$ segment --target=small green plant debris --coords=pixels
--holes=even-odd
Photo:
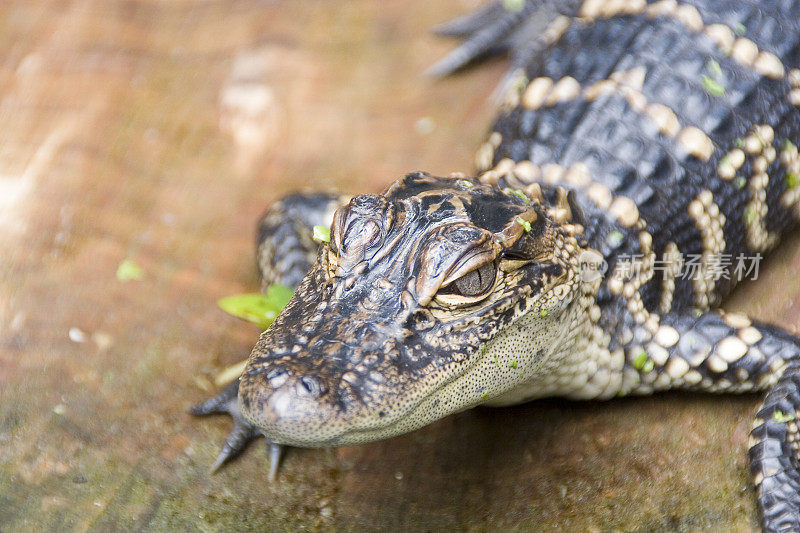
[[[481,399],[486,399],[488,396],[488,392],[486,391],[484,391],[481,396]]]
[[[777,409],[772,416],[773,419],[781,423],[787,423],[795,420],[795,416],[791,414],[785,413]]]
[[[792,151],[797,150],[797,146],[788,139],[784,139],[784,140],[782,144],[782,149],[786,151]]]
[[[294,292],[291,288],[281,285],[270,285],[265,293],[249,293],[229,296],[218,300],[219,307],[225,312],[258,325],[264,329],[268,327],[290,300]]]
[[[513,369],[517,369],[518,365],[519,364],[515,361],[517,360],[512,360],[508,365],[509,368]]]
[[[791,172],[787,172],[785,177],[787,186],[789,188],[793,188],[797,186],[800,182],[800,177],[798,174]]]
[[[118,281],[125,282],[133,280],[137,281],[142,280],[144,276],[144,269],[131,259],[124,259],[119,265],[116,272],[116,277]]]
[[[540,316],[541,318],[545,318],[548,314],[548,311],[546,309],[542,309],[540,312]]]
[[[526,233],[531,231],[531,225],[529,221],[525,220],[518,216],[515,220],[521,225]]]
[[[733,181],[733,185],[738,189],[742,189],[746,185],[747,181],[745,177],[741,176],[737,176]]]
[[[643,370],[645,366],[648,361],[648,357],[646,351],[641,351],[637,356],[634,362],[634,368],[638,370]]]
[[[747,29],[745,25],[741,23],[738,23],[734,25],[734,30],[737,35],[742,36],[746,33]]]
[[[755,220],[756,216],[756,212],[752,207],[748,206],[745,210],[743,214],[743,221],[746,227],[751,226]]]
[[[621,243],[624,237],[623,233],[619,231],[614,230],[609,233],[606,238],[606,242],[609,246],[614,248],[618,247]]]
[[[521,199],[527,203],[530,202],[529,197],[522,191],[518,189],[514,189],[507,187],[503,189],[503,193],[511,195],[516,196]]]
[[[519,73],[516,77],[514,81],[514,85],[517,91],[521,92],[525,90],[528,85],[530,80],[528,78],[524,73]]]
[[[701,78],[701,82],[705,91],[711,95],[717,97],[723,96],[726,92],[725,87],[720,83],[714,79],[704,74]]]
[[[653,363],[655,362],[650,359],[648,359],[644,364],[642,367],[642,372],[647,373],[651,372],[654,368],[655,364]]]
[[[722,68],[718,62],[714,60],[709,60],[706,65],[706,69],[710,74],[701,76],[701,82],[705,91],[711,95],[717,97],[723,96],[725,94],[726,90],[723,84]]]
[[[330,230],[328,227],[320,225],[314,225],[313,228],[313,232],[312,237],[315,242],[322,243],[322,242],[329,243],[330,241]]]
[[[743,137],[737,137],[734,141],[734,145],[736,148],[740,148],[740,149],[744,147],[745,142]]]
[[[507,11],[511,13],[518,13],[524,8],[525,4],[525,0],[502,0],[503,8]]]

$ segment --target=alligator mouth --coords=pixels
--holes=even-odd
[[[349,346],[338,340],[319,341],[324,335],[308,335],[318,340],[305,343],[302,348],[296,344],[285,354],[266,347],[286,343],[277,338],[284,330],[277,328],[262,335],[241,378],[239,390],[239,406],[244,417],[274,443],[311,448],[336,446],[368,442],[390,437],[414,430],[449,414],[472,407],[482,401],[480,394],[457,402],[437,401],[442,391],[486,363],[488,342],[482,347],[464,347],[460,360],[442,364],[430,346],[411,347],[385,332],[370,345]],[[410,351],[420,348],[421,352],[416,358],[422,366],[415,371],[406,366]],[[284,333],[296,339],[296,328],[290,328]],[[357,371],[366,365],[367,371]],[[380,361],[371,366],[370,361]]]
[[[355,410],[339,409],[326,402],[318,402],[285,389],[275,390],[266,403],[262,403],[261,413],[255,413],[250,409],[243,409],[246,418],[260,429],[263,435],[273,443],[306,448],[333,447],[371,442],[395,436],[415,430],[449,414],[468,409],[482,402],[482,398],[478,396],[471,402],[453,409],[439,407],[437,398],[443,390],[451,386],[489,358],[479,350],[459,372],[436,384],[401,411],[392,413],[390,407],[382,408],[381,405],[390,406],[394,403],[393,398],[386,399],[377,406]],[[240,397],[240,404],[244,405],[253,401]]]

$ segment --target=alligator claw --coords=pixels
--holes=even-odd
[[[283,453],[284,446],[270,442],[272,441],[267,440],[267,446],[269,450],[269,459],[270,463],[269,474],[269,478],[272,482],[276,481],[279,467]]]
[[[509,46],[518,36],[518,31],[527,29],[524,21],[538,12],[537,4],[526,2],[520,11],[507,11],[500,1],[485,7],[472,14],[464,16],[434,28],[434,32],[440,36],[455,37],[462,39],[461,45],[426,71],[427,75],[436,78],[448,75],[465,67],[480,58],[510,50],[515,53],[517,47]],[[515,60],[513,66],[518,66]]]
[[[505,2],[494,2],[474,12],[433,28],[435,34],[445,37],[454,37],[462,40],[460,45],[426,71],[427,76],[438,78],[454,73],[485,57],[501,53],[509,53],[511,60],[510,69],[496,90],[504,95],[519,73],[531,72],[551,42],[547,38],[549,26],[561,15],[571,18],[577,15],[582,2],[577,0],[526,0],[517,8],[512,8]]]
[[[210,469],[211,473],[215,472],[230,459],[236,456],[246,447],[248,443],[259,435],[255,428],[242,420],[234,418],[234,427],[231,432],[226,438],[221,451],[217,459]]]
[[[462,37],[467,36],[479,30],[500,17],[504,11],[502,3],[496,1],[474,11],[433,27],[432,32],[436,35],[443,37]]]
[[[228,414],[233,418],[234,426],[224,443],[217,459],[210,469],[211,473],[215,472],[224,464],[244,450],[248,443],[257,437],[259,433],[255,427],[245,420],[241,414],[238,404],[238,394],[239,380],[237,379],[224,387],[218,395],[210,399],[190,407],[187,411],[193,415],[199,416],[211,414]],[[277,472],[277,460],[273,460],[274,466],[270,466],[270,478],[274,478]],[[271,459],[276,456],[272,451],[270,455]]]

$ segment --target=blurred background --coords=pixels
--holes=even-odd
[[[269,484],[261,441],[214,476],[207,473],[231,424],[227,417],[192,419],[185,408],[215,392],[214,375],[247,356],[259,329],[224,314],[214,303],[223,295],[258,290],[253,254],[254,225],[265,207],[287,192],[305,188],[376,193],[408,171],[471,172],[473,152],[491,125],[494,110],[488,98],[506,68],[502,59],[438,82],[420,74],[453,46],[430,35],[429,28],[476,7],[473,0],[323,1],[191,0],[5,0],[0,3],[0,531],[36,530],[199,529],[204,531],[326,529],[564,529],[585,531],[683,529],[749,530],[757,523],[746,460],[747,435],[758,396],[716,397],[680,394],[600,403],[541,402],[503,410],[480,409],[456,415],[410,435],[375,444],[331,450],[290,450],[275,484]],[[800,303],[782,286],[800,273],[800,249],[795,242],[783,248],[729,306],[790,328],[800,322]]]

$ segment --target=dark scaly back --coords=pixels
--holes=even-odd
[[[593,224],[586,230],[590,245],[602,252],[614,270],[619,258],[647,254],[638,237],[643,231],[650,234],[657,265],[666,267],[665,252],[678,251],[686,258],[704,253],[723,254],[716,268],[728,268],[730,280],[720,277],[704,286],[679,277],[671,284],[662,268],[640,290],[646,310],[664,312],[715,306],[734,286],[736,258],[766,252],[776,244],[778,236],[794,224],[797,214],[792,188],[796,183],[797,150],[794,145],[800,137],[800,112],[795,70],[800,66],[800,1],[644,3],[632,13],[591,13],[593,1],[581,6],[584,19],[556,19],[552,27],[564,30],[542,61],[524,74],[530,84],[510,94],[490,138],[479,153],[478,162],[487,180],[501,179],[501,185],[523,187],[532,181],[562,185],[576,190],[577,199]],[[706,271],[716,267],[710,258]],[[599,297],[611,298],[606,289]]]

